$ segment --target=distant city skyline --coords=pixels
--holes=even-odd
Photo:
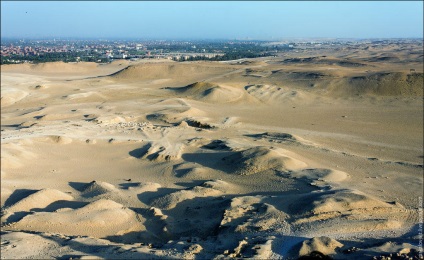
[[[365,1],[291,2],[252,2],[248,1],[228,2],[146,2],[142,1],[122,2],[88,2],[76,1],[50,2],[32,1],[28,2],[14,1],[1,1],[1,38],[92,38],[117,39],[122,38],[145,39],[238,39],[261,40],[277,40],[287,38],[423,38],[423,1],[379,1],[371,2]]]

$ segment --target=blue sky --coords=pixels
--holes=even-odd
[[[382,38],[423,37],[423,1],[357,1],[298,2],[278,1],[240,1],[166,2],[162,1],[152,2],[135,1],[123,2],[113,1],[103,2],[97,1],[93,2],[71,1],[54,2],[50,1],[42,2],[1,1],[1,37],[35,38],[50,37],[108,38],[201,39],[275,39],[309,37],[356,38]]]

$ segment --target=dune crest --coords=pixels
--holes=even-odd
[[[152,202],[155,207],[166,209],[171,209],[175,207],[179,203],[185,200],[193,199],[199,197],[205,197],[221,195],[226,191],[229,186],[226,182],[218,180],[216,181],[210,181],[206,182],[199,186],[196,186],[191,189],[187,190],[183,190],[173,193],[167,195]]]
[[[209,64],[176,64],[172,62],[164,62],[162,63],[156,63],[133,65],[127,67],[117,72],[110,75],[110,77],[117,79],[130,81],[137,80],[147,80],[170,79],[177,79],[180,77],[195,79],[200,78],[207,76],[219,75],[224,72],[233,69]]]
[[[174,88],[170,89],[179,95],[192,99],[197,100],[201,100],[206,102],[221,103],[233,102],[239,100],[243,96],[243,92],[236,88],[228,86],[224,86],[213,83],[207,82],[197,82],[187,86],[178,88]]]

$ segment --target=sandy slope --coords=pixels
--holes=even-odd
[[[419,200],[423,190],[423,90],[422,51],[415,53],[399,47],[385,50],[374,49],[334,51],[330,53],[293,53],[277,58],[225,63],[204,62],[182,63],[168,62],[142,63],[116,62],[106,65],[53,63],[49,64],[2,66],[1,89],[2,120],[1,151],[2,258],[96,257],[115,258],[232,258],[236,257],[267,258],[296,258],[317,251],[338,259],[371,257],[387,253],[417,255],[418,246]],[[409,73],[410,66],[416,68],[416,73]]]

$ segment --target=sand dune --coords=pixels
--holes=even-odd
[[[175,176],[180,177],[192,177],[203,176],[207,175],[208,171],[204,167],[200,167],[193,163],[185,163],[177,165],[173,168],[173,169]]]
[[[328,65],[334,65],[344,67],[358,67],[369,66],[369,65],[361,62],[361,61],[350,59],[342,59],[340,58],[323,56],[319,57],[315,56],[316,57],[298,58],[289,58],[282,61],[274,62],[268,62],[271,64],[293,64],[297,65],[302,64],[307,64]]]
[[[290,233],[290,226],[287,221],[288,219],[288,215],[278,210],[272,205],[263,202],[261,197],[257,196],[246,196],[232,199],[230,206],[226,209],[219,228],[228,229],[224,234],[234,232],[242,234],[245,233],[255,233],[259,235],[262,231],[266,231],[270,233],[279,233],[286,234]]]
[[[371,45],[367,48],[324,49],[285,53],[281,56],[223,62],[120,61],[102,65],[91,63],[63,63],[2,65],[2,101],[1,188],[2,258],[53,258],[164,259],[228,259],[232,258],[289,259],[330,256],[335,259],[365,259],[398,254],[403,257],[418,257],[419,199],[422,195],[423,137],[423,94],[422,47],[405,44],[386,47]]]
[[[192,118],[200,118],[205,116],[205,113],[201,110],[192,106],[186,101],[183,99],[171,99],[159,102],[153,106],[156,107],[160,106],[160,108],[154,109],[151,113],[146,116],[147,119],[153,121],[157,120],[162,121],[166,123],[181,123],[181,121]]]
[[[233,102],[239,100],[243,96],[243,92],[239,89],[227,86],[221,86],[213,83],[205,82],[197,82],[187,86],[178,88],[172,88],[171,90],[175,91],[179,95],[192,99],[215,103],[222,103]]]
[[[423,90],[422,86],[423,78],[423,74],[421,73],[412,74],[402,73],[377,73],[372,75],[352,77],[348,79],[347,88],[344,90],[350,94],[369,94],[385,96],[416,96],[418,97],[423,95]]]
[[[225,157],[222,159],[228,168],[229,172],[240,175],[250,175],[255,173],[264,171],[269,170],[294,170],[306,167],[307,166],[305,163],[286,156],[284,155],[284,151],[281,151],[274,149],[266,147],[254,147],[233,154]]]
[[[82,72],[88,69],[93,69],[99,65],[95,63],[83,63],[79,64],[75,63],[55,62],[49,62],[51,63],[28,64],[4,66],[5,71],[16,71],[16,70],[28,72],[29,71],[45,72],[56,73],[65,73],[69,71],[73,71]]]
[[[29,212],[35,209],[41,209],[45,208],[53,203],[63,201],[71,201],[75,199],[68,194],[62,192],[58,190],[50,189],[43,189],[32,194],[24,198],[11,206],[4,209],[5,213],[4,218],[7,219],[11,215],[16,213]]]
[[[287,88],[275,86],[276,85],[265,85],[259,84],[261,85],[249,85],[245,87],[246,91],[251,95],[259,100],[268,104],[278,104],[284,102],[290,101],[291,102],[296,101],[300,101],[305,102],[308,98],[304,95],[303,91],[297,90],[291,90]]]
[[[180,144],[175,144],[171,145],[170,143],[165,141],[166,142],[153,142],[146,145],[138,150],[138,157],[147,159],[153,161],[164,161],[177,160],[181,158],[181,155],[184,149],[184,144],[178,143]]]
[[[167,62],[165,63],[143,64],[129,66],[122,70],[115,73],[111,74],[111,77],[116,79],[130,81],[150,80],[154,80],[173,79],[178,81],[179,78],[190,79],[195,80],[199,78],[209,77],[217,75],[233,70],[232,68],[231,68],[209,64],[176,64],[172,62]]]
[[[189,190],[183,190],[173,193],[167,195],[152,202],[153,206],[165,209],[171,209],[175,207],[179,203],[183,201],[188,200],[199,197],[205,197],[221,195],[223,193],[230,187],[226,182],[217,180],[218,181],[211,181],[203,183],[201,186],[196,186]]]
[[[113,185],[109,183],[103,182],[92,181],[92,182],[88,184],[83,188],[82,192],[82,196],[87,197],[94,197],[110,193],[115,193],[119,192],[117,188]]]
[[[343,244],[335,240],[328,237],[315,237],[311,239],[303,242],[299,252],[300,257],[301,256],[308,255],[315,251],[321,252],[322,253],[326,255],[331,255],[336,253],[335,250],[339,248],[343,247]]]
[[[92,62],[71,63],[59,62],[53,62],[34,64],[13,64],[5,66],[2,66],[2,71],[6,72],[17,73],[24,73],[34,75],[42,75],[50,77],[54,77],[62,75],[77,76],[82,76],[82,78],[96,75],[97,74],[105,75],[109,74],[128,64],[124,60],[124,62],[113,62],[110,66],[105,66]]]
[[[338,228],[337,232],[343,233],[356,232],[366,232],[370,230],[378,231],[383,230],[400,228],[411,214],[400,205],[394,205],[378,200],[372,198],[357,191],[347,190],[335,190],[321,194],[311,202],[308,198],[303,198],[302,202],[297,205],[293,205],[293,208],[302,208],[302,212],[309,212],[304,215],[293,212],[297,216],[295,221],[292,223],[294,228],[301,228],[305,225],[309,225],[313,224],[319,227],[323,233],[330,228],[336,223],[340,223],[340,219],[345,219],[343,224],[338,224]]]
[[[348,174],[344,172],[335,170],[323,169],[307,169],[303,170],[297,171],[289,173],[291,174],[289,175],[296,178],[304,178],[310,180],[322,180],[328,182],[339,182],[344,180],[348,178]]]
[[[99,200],[78,209],[63,210],[59,212],[46,212],[35,213],[26,217],[10,226],[11,229],[60,233],[67,235],[81,235],[99,237],[104,237],[117,234],[122,235],[129,232],[143,230],[144,228],[137,217],[136,213],[111,200]]]

